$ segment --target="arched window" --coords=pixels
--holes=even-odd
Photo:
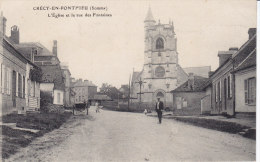
[[[164,96],[165,95],[161,92],[158,92],[156,96],[158,98],[163,98]]]
[[[164,42],[162,38],[158,38],[156,41],[156,49],[163,49],[164,47]]]

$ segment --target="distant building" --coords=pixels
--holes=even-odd
[[[80,103],[88,102],[88,100],[93,99],[94,99],[94,97],[97,93],[97,86],[95,85],[90,81],[86,80],[82,81],[82,79],[77,79],[79,80],[73,80],[71,84],[72,84],[72,89],[75,93],[74,100],[75,98],[75,104]]]
[[[186,115],[196,115],[201,114],[201,98],[205,96],[206,92],[203,88],[204,84],[210,79],[199,76],[195,76],[192,72],[191,74],[190,72],[188,80],[180,86],[175,89],[176,90],[171,91],[173,95],[173,104],[174,112],[175,114]]]
[[[65,85],[64,98],[64,106],[66,107],[70,107],[72,106],[71,99],[71,87],[70,83],[71,83],[70,81],[71,75],[70,71],[68,67],[68,65],[63,65],[65,64],[61,65],[61,68],[63,73],[63,77],[65,81]]]
[[[40,78],[36,75],[39,74],[41,70],[39,67],[25,57],[16,49],[14,41],[5,35],[6,29],[6,19],[2,14],[0,17],[1,26],[0,35],[1,44],[0,61],[1,66],[0,73],[1,71],[0,80],[0,103],[1,115],[11,113],[13,112],[24,113],[27,111],[32,111],[39,110],[40,106]],[[15,30],[20,30],[17,28],[12,26],[11,33]]]
[[[192,73],[197,76],[206,77],[204,78],[209,78],[209,73],[211,70],[211,66],[202,66],[200,67],[187,67],[182,69],[187,73],[187,74]]]

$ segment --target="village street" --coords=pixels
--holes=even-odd
[[[143,114],[108,111],[102,109],[100,113],[95,113],[92,107],[89,117],[83,116],[78,116],[69,121],[60,128],[41,137],[32,142],[28,147],[23,149],[8,160],[13,161],[57,161],[61,162],[68,161],[179,161],[190,160],[194,161],[224,160],[255,160],[255,140],[248,139],[240,136],[202,128],[193,126],[173,120],[168,119],[164,119],[161,125],[157,123],[157,119],[152,117],[148,117]]]

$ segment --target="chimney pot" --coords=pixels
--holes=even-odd
[[[53,43],[53,51],[52,51],[55,56],[57,56],[57,40],[54,40]]]
[[[18,26],[15,25],[11,27],[11,37],[10,37],[12,41],[16,44],[19,44],[19,30]]]

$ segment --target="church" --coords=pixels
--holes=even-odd
[[[133,72],[131,82],[131,102],[132,104],[141,102],[143,106],[142,107],[152,108],[152,107],[159,97],[164,103],[165,107],[171,108],[173,104],[173,99],[171,91],[178,87],[188,80],[188,76],[184,69],[178,63],[177,40],[174,28],[173,22],[169,22],[168,24],[164,24],[159,21],[157,22],[154,20],[151,9],[150,7],[144,21],[145,36],[144,39],[145,44],[144,57],[144,63],[143,68],[141,72]],[[143,83],[140,85],[141,81]]]

